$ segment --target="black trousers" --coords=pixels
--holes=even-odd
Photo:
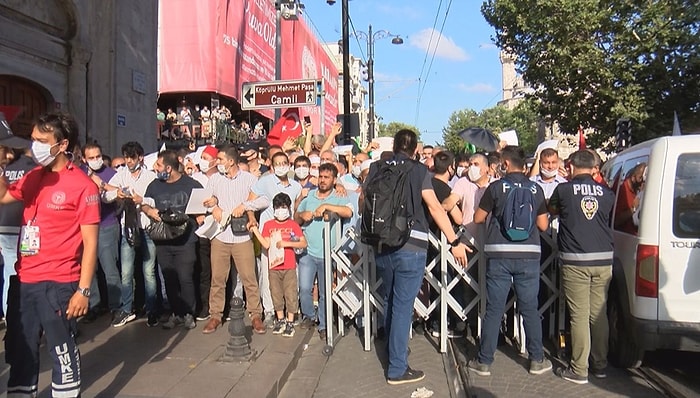
[[[196,260],[196,246],[194,242],[189,242],[182,245],[156,245],[157,258],[163,274],[168,301],[174,314],[178,316],[183,316],[186,314],[194,314],[196,304],[194,284],[194,268]]]
[[[80,373],[80,355],[75,340],[76,322],[75,318],[68,320],[65,313],[70,299],[78,288],[78,282],[62,283],[48,281],[36,283],[20,283],[16,276],[12,276],[8,296],[7,333],[5,341],[6,361],[10,366],[7,395],[32,397],[36,394],[40,367],[39,358],[40,339],[43,331],[46,336],[49,353],[53,361],[52,378],[52,386],[53,396],[76,397],[80,395],[81,380]]]
[[[198,293],[199,301],[197,307],[201,313],[208,314],[209,312],[209,299],[211,284],[211,243],[209,239],[205,238],[200,238],[197,244],[198,248],[198,258],[197,267],[195,273],[195,279],[198,283]]]

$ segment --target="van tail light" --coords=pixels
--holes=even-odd
[[[658,276],[659,254],[658,246],[640,244],[637,248],[635,284],[635,295],[643,297],[658,298]]]

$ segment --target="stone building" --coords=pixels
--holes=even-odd
[[[155,109],[157,97],[157,0],[0,0],[0,105],[21,106],[24,112],[13,122],[12,127],[16,134],[27,136],[30,132],[32,119],[48,111],[59,110],[73,114],[80,124],[81,142],[96,141],[103,146],[105,154],[116,154],[123,143],[134,140],[141,142],[148,151],[156,148],[155,121]]]

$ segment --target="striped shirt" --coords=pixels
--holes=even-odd
[[[225,213],[229,213],[235,208],[247,200],[253,186],[257,182],[257,178],[248,172],[238,170],[235,176],[230,178],[219,173],[212,175],[209,179],[207,187],[218,200],[218,205]],[[241,243],[251,240],[250,233],[234,234],[228,226],[221,234],[217,235],[215,239],[225,243]]]

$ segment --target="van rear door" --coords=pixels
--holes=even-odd
[[[677,137],[671,137],[668,144],[661,187],[660,203],[655,207],[659,210],[658,275],[658,321],[693,322],[700,322],[700,136]],[[652,159],[657,154],[652,149]]]

